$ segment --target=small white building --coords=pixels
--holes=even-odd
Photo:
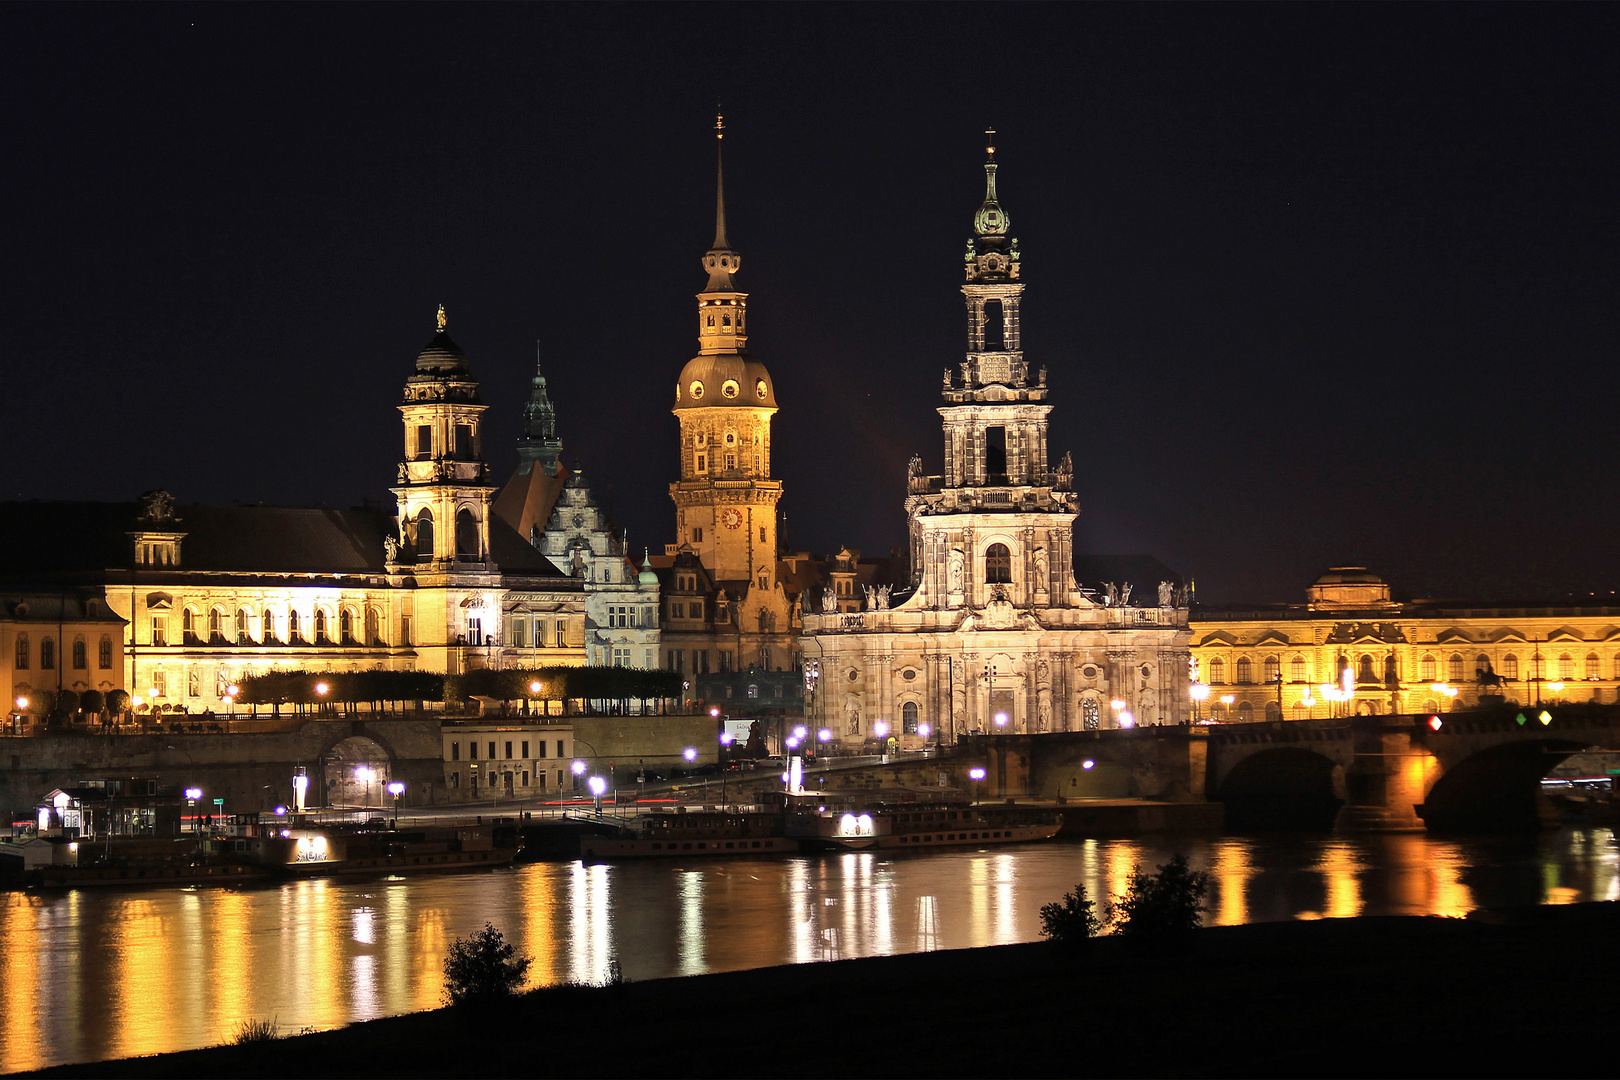
[[[574,756],[574,736],[571,724],[507,722],[446,723],[442,730],[445,797],[451,801],[471,801],[499,798],[542,799],[573,791],[577,785],[571,767]]]

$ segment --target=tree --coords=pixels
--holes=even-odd
[[[115,715],[120,714],[130,705],[130,694],[122,689],[114,689],[106,694],[106,709]]]
[[[79,706],[80,710],[88,715],[94,715],[99,717],[106,705],[106,697],[100,690],[91,689],[83,692],[80,697]]]
[[[1072,893],[1065,894],[1062,901],[1046,904],[1040,910],[1042,934],[1059,947],[1072,948],[1082,945],[1097,934],[1102,925],[1094,912],[1094,902],[1087,898],[1085,887],[1081,882]]]
[[[1212,882],[1208,872],[1189,870],[1186,855],[1178,854],[1151,875],[1134,868],[1129,878],[1126,892],[1115,900],[1112,912],[1116,932],[1131,945],[1159,951],[1179,951],[1190,947],[1192,934],[1201,924],[1204,901]]]
[[[485,928],[469,938],[459,938],[454,941],[444,962],[445,990],[450,1004],[486,1003],[513,995],[520,988],[533,961],[531,957],[516,957],[514,946],[504,941],[502,934],[487,922]]]

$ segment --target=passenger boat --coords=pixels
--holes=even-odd
[[[580,838],[581,857],[587,860],[600,860],[797,853],[800,845],[784,833],[782,811],[705,810],[693,813],[681,807],[673,811],[656,811],[639,819],[618,836],[587,834]]]
[[[1006,805],[980,806],[963,803],[934,803],[897,806],[874,806],[867,809],[817,807],[813,812],[807,808],[789,818],[788,829],[810,850],[916,849],[966,845],[975,846],[1039,841],[1054,838],[1062,827],[1062,815],[1044,809]]]

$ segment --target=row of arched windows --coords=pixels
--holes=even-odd
[[[306,638],[305,621],[297,609],[289,609],[284,622],[273,608],[264,608],[256,617],[247,607],[239,607],[229,620],[224,608],[214,607],[208,611],[206,643],[219,645],[298,644],[339,645],[383,645],[381,613],[377,608],[366,608],[363,617],[364,637],[360,636],[362,616],[350,607],[340,608],[336,614],[336,638],[333,637],[333,614],[324,608],[315,608],[312,619],[313,638]],[[189,606],[182,613],[182,628],[186,644],[202,644],[203,640],[199,625],[199,612]],[[257,641],[254,636],[255,621],[260,635]]]
[[[456,513],[454,533],[455,558],[474,562],[483,556],[478,519],[470,510],[463,508]],[[417,562],[431,562],[436,556],[434,517],[429,509],[423,507],[416,516],[414,551]]]
[[[14,643],[14,669],[27,670],[31,668],[35,654],[29,633],[18,633]],[[54,637],[46,636],[39,640],[37,653],[40,670],[54,670],[57,665],[57,643]],[[78,634],[70,644],[70,667],[74,670],[88,670],[88,643],[84,636]],[[99,638],[97,658],[99,669],[111,669],[113,662],[113,644],[111,636],[103,634]]]
[[[1471,682],[1483,671],[1511,680],[1523,679],[1601,680],[1604,676],[1604,660],[1597,652],[1589,652],[1583,661],[1567,652],[1555,657],[1533,656],[1522,662],[1516,654],[1508,653],[1497,662],[1484,654],[1478,654],[1470,661],[1458,652],[1441,660],[1432,654],[1426,654],[1419,659],[1418,681],[1432,683],[1442,678],[1451,683]],[[1386,655],[1381,661],[1371,653],[1356,656],[1352,670],[1357,682],[1370,683],[1399,678],[1397,663],[1394,655]],[[1248,656],[1240,656],[1232,665],[1232,684],[1256,683],[1254,664]],[[1227,684],[1227,664],[1221,657],[1213,657],[1205,665],[1205,683]],[[1306,683],[1314,680],[1303,656],[1296,656],[1289,662],[1288,683]],[[1275,683],[1281,670],[1280,657],[1269,655],[1262,660],[1262,682]],[[1323,678],[1337,681],[1338,673],[1351,664],[1349,658],[1340,655],[1334,672],[1324,673]],[[1615,653],[1610,668],[1611,677],[1620,681],[1620,653]]]

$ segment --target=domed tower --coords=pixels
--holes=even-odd
[[[740,266],[740,256],[729,244],[726,231],[722,160],[718,158],[724,127],[717,117],[717,198],[715,239],[702,261],[710,280],[698,297],[699,353],[685,365],[677,382],[673,412],[680,424],[680,480],[670,487],[677,511],[677,544],[689,545],[717,582],[744,582],[767,591],[776,587],[777,505],[783,491],[780,482],[771,479],[770,420],[777,409],[771,377],[763,364],[747,355],[747,294],[737,288],[733,278]]]
[[[404,428],[404,460],[400,462],[394,493],[398,501],[401,536],[399,563],[414,564],[418,575],[432,571],[489,570],[489,510],[494,488],[488,483],[487,466],[482,457],[482,414],[487,407],[480,400],[478,383],[470,371],[466,355],[446,332],[446,317],[442,304],[437,315],[437,333],[417,358],[400,406]]]

